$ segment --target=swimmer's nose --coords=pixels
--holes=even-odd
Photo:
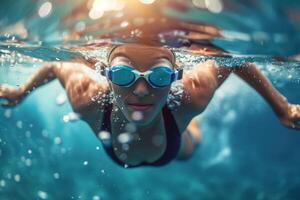
[[[134,87],[133,94],[139,97],[143,97],[149,95],[149,90],[148,86],[149,88],[147,81],[143,78],[139,78],[133,86]]]

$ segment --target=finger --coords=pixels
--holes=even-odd
[[[293,118],[300,118],[300,105],[293,105],[290,107],[290,111]]]
[[[5,97],[5,93],[4,89],[1,89],[0,87],[0,98],[4,98]]]
[[[295,120],[293,124],[295,125],[293,126],[297,129],[300,129],[300,118],[296,120]]]
[[[300,123],[296,121],[291,121],[287,123],[284,123],[284,124],[287,128],[294,129],[294,130],[297,129],[297,130],[300,129]]]
[[[0,87],[0,91],[8,87],[10,85],[6,84],[1,84]]]
[[[298,130],[300,130],[300,125],[298,124],[293,124],[292,128]]]
[[[1,106],[4,107],[11,107],[16,105],[18,103],[15,101],[13,102],[7,101],[5,102],[0,103]]]
[[[297,112],[296,117],[300,119],[300,105],[297,105],[296,108],[296,114]]]
[[[294,123],[293,121],[287,120],[283,120],[285,121],[281,121],[283,125],[287,128],[294,129],[296,129],[299,125]]]
[[[6,108],[10,108],[15,106],[15,104],[1,104],[1,107]]]
[[[5,85],[0,85],[0,95],[2,95],[6,92],[4,91],[7,91],[7,86]]]
[[[4,102],[0,104],[2,108],[3,107],[9,107],[9,103],[8,102]]]

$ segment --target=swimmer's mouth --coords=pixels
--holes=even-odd
[[[153,104],[128,104],[128,106],[132,109],[136,111],[145,111],[153,107]]]

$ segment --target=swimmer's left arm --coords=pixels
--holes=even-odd
[[[194,67],[192,71],[189,75],[184,78],[186,90],[189,95],[186,105],[188,109],[190,104],[192,106],[190,109],[192,113],[193,111],[198,112],[204,110],[200,108],[205,108],[211,99],[214,93],[217,89],[227,78],[231,73],[235,73],[237,75],[241,78],[251,86],[268,102],[280,120],[282,124],[290,128],[300,129],[300,105],[290,104],[284,96],[280,92],[276,90],[271,83],[261,72],[255,65],[251,63],[247,63],[241,66],[232,68],[233,67],[229,67],[219,66],[214,60],[209,60],[204,63],[200,63],[198,66]]]
[[[217,77],[220,85],[228,75],[232,72],[236,74],[245,81],[257,91],[270,105],[280,120],[282,124],[290,128],[300,129],[300,123],[299,125],[300,117],[300,105],[290,104],[287,100],[272,84],[253,63],[247,63],[239,67],[231,68],[222,67],[218,67],[216,77]]]

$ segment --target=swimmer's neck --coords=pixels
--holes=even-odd
[[[151,129],[152,131],[156,129],[154,128],[161,123],[161,114],[158,114],[150,123],[146,124],[134,123],[136,125],[137,129],[141,131],[145,131]]]
[[[153,131],[157,126],[161,125],[163,117],[162,118],[162,113],[158,114],[151,122],[146,124],[136,123],[128,120],[124,115],[121,110],[122,109],[117,109],[117,111],[114,110],[116,109],[113,109],[113,116],[118,117],[120,122],[124,123],[125,121],[125,124],[129,123],[133,123],[140,132],[142,132],[152,130],[153,133]],[[117,108],[118,108],[118,106],[114,104],[114,108]]]

